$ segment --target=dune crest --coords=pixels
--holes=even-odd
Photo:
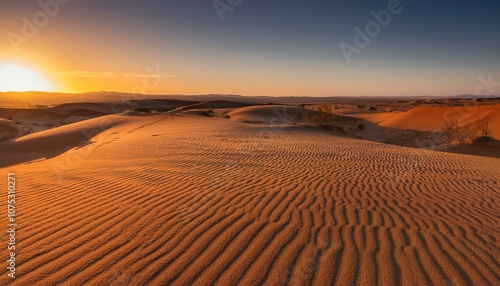
[[[291,124],[294,122],[300,122],[303,111],[300,107],[295,106],[281,105],[262,105],[258,106],[254,106],[238,108],[226,114],[233,120],[248,122],[271,124]]]
[[[500,140],[500,104],[493,105],[482,105],[460,106],[422,106],[416,107],[406,112],[378,113],[356,115],[356,117],[365,119],[378,124],[383,127],[387,127],[399,129],[407,129],[419,131],[435,131],[440,130],[445,126],[446,122],[452,122],[456,120],[461,126],[474,124],[479,120],[488,120],[490,131],[493,137]]]
[[[47,158],[59,155],[75,147],[82,146],[90,142],[96,135],[109,129],[134,120],[134,117],[129,117],[112,115],[110,116],[105,116],[74,123],[38,132],[0,143],[0,155],[3,159],[0,163],[0,167],[4,167],[42,158]]]

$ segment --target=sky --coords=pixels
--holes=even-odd
[[[442,96],[474,93],[481,77],[491,77],[500,83],[500,1],[430,1],[392,0],[388,1],[258,0],[136,0],[13,0],[0,2],[0,66],[23,67],[43,78],[43,89],[61,92],[115,91],[122,92],[160,94],[226,94],[288,96]],[[9,70],[0,74],[9,81]],[[34,80],[31,76],[23,76],[27,81]]]

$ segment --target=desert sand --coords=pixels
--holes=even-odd
[[[18,185],[17,216],[17,278],[11,282],[4,266],[0,275],[0,284],[27,285],[497,285],[499,280],[500,158],[439,152],[364,140],[352,134],[332,134],[331,130],[292,123],[301,110],[298,106],[219,104],[187,104],[188,108],[175,108],[167,112],[120,111],[114,114],[108,109],[90,104],[57,106],[51,110],[64,116],[82,116],[77,122],[46,129],[0,143],[1,174],[15,171]],[[410,109],[357,116],[381,127],[417,128],[405,119],[413,112],[426,112]],[[498,120],[498,107],[485,107],[481,114]],[[214,117],[196,114],[199,107],[222,108],[213,110]],[[14,130],[13,122],[6,119],[0,123]],[[6,200],[0,200],[1,209],[6,209]],[[8,236],[3,232],[2,241]]]
[[[475,124],[479,120],[489,120],[489,129],[493,137],[500,139],[500,104],[494,105],[484,105],[462,106],[455,107],[451,106],[425,106],[417,107],[405,112],[391,112],[364,114],[359,114],[355,117],[366,119],[383,127],[387,127],[399,129],[408,129],[420,131],[433,131],[440,130],[444,125],[447,119],[451,121],[456,120],[462,126]]]

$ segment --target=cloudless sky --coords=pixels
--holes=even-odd
[[[349,64],[340,47],[341,42],[354,46],[355,26],[365,31],[365,25],[374,20],[370,12],[386,9],[390,1],[262,0],[244,0],[231,11],[225,12],[221,20],[211,0],[136,0],[73,0],[60,6],[56,14],[31,37],[15,48],[12,44],[12,34],[23,36],[24,17],[33,24],[33,15],[43,10],[38,1],[19,0],[0,2],[0,64],[17,63],[33,67],[44,72],[60,92],[98,91],[103,90],[129,92],[142,89],[149,93],[188,94],[227,93],[247,95],[362,96],[448,95],[461,94],[473,94],[479,82],[478,77],[491,75],[500,83],[500,1],[424,1],[400,0],[401,14],[392,14],[391,21],[358,53],[353,53]],[[148,77],[148,68],[162,73],[152,78]],[[40,0],[47,4],[57,0]]]

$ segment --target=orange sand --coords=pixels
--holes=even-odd
[[[435,152],[338,137],[301,128],[286,128],[251,125],[224,119],[185,115],[177,116],[132,116],[112,115],[110,128],[102,130],[84,146],[70,150],[50,159],[0,169],[3,177],[8,172],[16,172],[18,187],[17,277],[13,282],[6,276],[6,267],[1,267],[0,284],[25,285],[376,285],[496,285],[499,280],[499,199],[500,159]],[[96,121],[84,121],[18,139],[44,147],[56,142],[80,141],[80,130],[95,127]],[[0,142],[0,158],[21,151],[8,148]],[[1,209],[6,210],[6,198],[0,201]],[[6,225],[6,216],[2,216],[2,225]]]
[[[500,104],[495,105],[476,105],[455,107],[447,106],[443,107],[429,106],[422,106],[414,108],[406,112],[378,113],[355,115],[354,116],[368,120],[381,126],[400,129],[408,129],[420,131],[435,131],[443,128],[446,122],[453,122],[456,120],[461,126],[473,124],[478,120],[489,119],[489,129],[493,137],[500,140]]]

